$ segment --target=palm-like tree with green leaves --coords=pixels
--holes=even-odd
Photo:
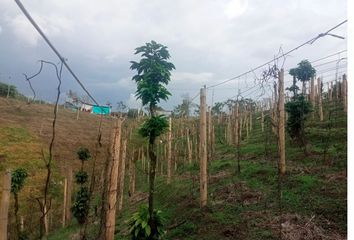
[[[149,219],[149,225],[151,229],[151,239],[154,239],[154,236],[158,234],[154,215],[154,186],[156,167],[156,146],[155,139],[168,129],[168,122],[165,117],[156,115],[157,104],[162,100],[166,101],[171,94],[166,88],[166,85],[170,82],[171,72],[175,67],[172,63],[168,61],[170,57],[167,47],[154,41],[151,41],[143,46],[136,48],[135,54],[141,55],[141,58],[139,62],[131,61],[131,70],[137,71],[137,74],[131,79],[137,83],[136,97],[142,100],[142,105],[149,107],[150,118],[145,121],[139,130],[141,136],[148,138],[149,144],[150,171],[149,172],[149,197],[148,201]]]

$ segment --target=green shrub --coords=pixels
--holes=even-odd
[[[85,223],[89,212],[89,204],[88,206],[89,200],[89,191],[87,187],[81,187],[79,191],[77,193],[75,201],[72,206],[71,210],[74,216],[77,220],[80,225],[81,223],[81,225]]]
[[[83,184],[87,182],[88,178],[88,173],[85,171],[78,171],[75,175],[76,183],[79,184]]]
[[[149,222],[150,222],[150,218],[148,209],[147,205],[141,205],[138,212],[134,213],[130,220],[129,219],[130,233],[132,237],[132,240],[156,240],[161,239],[161,237],[166,233],[163,229],[163,225],[164,219],[162,216],[162,212],[159,210],[154,210],[153,215],[153,222],[156,226],[157,231],[156,232],[152,232]]]

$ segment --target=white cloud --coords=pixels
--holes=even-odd
[[[173,72],[171,78],[171,83],[174,84],[187,84],[190,86],[196,84],[200,85],[201,84],[209,82],[213,77],[213,73],[209,72],[194,73],[188,72]]]
[[[134,94],[130,94],[129,98],[126,102],[126,104],[128,107],[129,108],[140,109],[142,106],[141,100],[139,100],[141,99],[137,100]]]
[[[224,12],[227,17],[231,19],[242,15],[243,14],[244,14],[248,7],[248,0],[231,0],[227,5],[225,8]]]

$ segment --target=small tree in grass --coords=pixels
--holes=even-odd
[[[297,93],[298,88],[296,85],[296,79],[302,82],[303,84],[303,94],[305,94],[305,90],[306,82],[308,82],[311,78],[315,76],[316,72],[316,70],[312,67],[311,63],[307,60],[302,60],[299,64],[298,62],[298,66],[299,67],[290,69],[289,74],[295,77],[293,81],[292,91],[294,92],[294,96],[298,94]]]
[[[18,217],[19,203],[18,198],[18,194],[23,187],[26,179],[28,176],[27,170],[23,168],[19,168],[17,169],[11,173],[11,193],[13,193],[15,202],[14,210],[16,225],[16,232],[18,239],[26,239],[26,236],[20,230],[20,225]]]
[[[84,162],[88,160],[92,156],[87,148],[80,148],[77,152],[78,158],[80,159],[81,163],[81,169],[75,174],[75,178],[76,182],[80,187],[76,195],[75,201],[71,209],[75,218],[76,218],[78,222],[81,226],[85,224],[86,223],[89,211],[89,190],[86,184],[88,180],[88,175],[86,171],[84,171]],[[80,232],[81,238],[82,239],[86,239],[85,235],[83,231]]]
[[[135,54],[141,54],[141,59],[139,62],[131,61],[131,69],[137,71],[137,73],[132,79],[136,82],[137,86],[136,97],[142,100],[142,104],[148,106],[150,115],[150,118],[145,121],[139,131],[141,136],[148,138],[149,144],[150,169],[149,174],[149,189],[148,208],[149,218],[145,227],[150,229],[148,236],[144,239],[158,239],[160,235],[154,209],[154,187],[156,167],[156,149],[155,139],[168,129],[168,122],[165,117],[156,115],[156,108],[161,99],[166,101],[171,94],[165,87],[170,81],[171,71],[176,68],[171,62],[167,62],[170,56],[166,46],[159,44],[154,41],[152,41],[143,46],[136,48]]]
[[[300,146],[304,147],[304,151],[306,155],[308,154],[307,145],[307,141],[305,135],[305,122],[307,118],[308,113],[312,112],[312,106],[310,102],[305,99],[304,90],[302,94],[297,94],[299,89],[295,82],[300,81],[303,83],[303,90],[306,84],[305,83],[315,75],[316,71],[311,65],[310,61],[304,60],[299,63],[297,68],[290,69],[289,74],[293,76],[293,83],[291,87],[286,89],[293,92],[293,99],[285,104],[285,109],[288,113],[287,130],[291,138],[297,142]]]

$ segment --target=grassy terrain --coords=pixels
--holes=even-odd
[[[325,110],[325,121],[308,120],[306,132],[310,146],[310,154],[305,156],[303,150],[287,139],[286,146],[287,174],[279,180],[277,173],[277,150],[276,141],[268,125],[263,133],[258,120],[254,120],[254,126],[248,137],[244,130],[240,153],[241,173],[236,172],[237,166],[235,147],[226,145],[221,134],[216,139],[216,150],[212,160],[209,164],[208,206],[201,210],[199,206],[199,166],[196,160],[191,164],[186,164],[185,156],[180,154],[178,169],[174,173],[171,185],[166,185],[166,176],[159,174],[156,180],[156,208],[161,209],[166,220],[166,231],[165,239],[279,239],[279,229],[283,231],[283,239],[346,239],[347,225],[347,130],[346,114],[337,106],[332,106],[331,120]],[[0,99],[0,107],[4,113],[0,117],[0,169],[24,166],[30,170],[31,176],[22,194],[28,201],[23,211],[28,211],[31,202],[30,193],[43,176],[43,161],[41,157],[41,148],[45,151],[50,140],[50,125],[52,118],[52,108],[47,105],[29,105],[5,101]],[[74,168],[78,166],[74,150],[82,145],[94,148],[98,118],[84,113],[77,122],[76,114],[67,110],[59,109],[58,135],[55,153],[56,179],[62,179],[66,164],[72,164]],[[147,176],[141,169],[141,163],[137,162],[137,194],[130,198],[126,192],[123,210],[117,216],[116,239],[130,239],[128,231],[128,218],[137,210],[139,205],[147,202]],[[54,231],[48,239],[75,239],[78,235],[78,227],[74,223],[69,227]],[[103,142],[107,147],[111,122],[104,119],[103,132]],[[59,186],[56,194],[60,195],[62,190],[59,182]],[[91,234],[97,230],[95,225],[90,229]],[[56,222],[53,227],[59,228],[61,222]],[[60,219],[59,211],[53,219]],[[54,207],[61,210],[60,203]],[[105,158],[103,153],[99,159]]]

